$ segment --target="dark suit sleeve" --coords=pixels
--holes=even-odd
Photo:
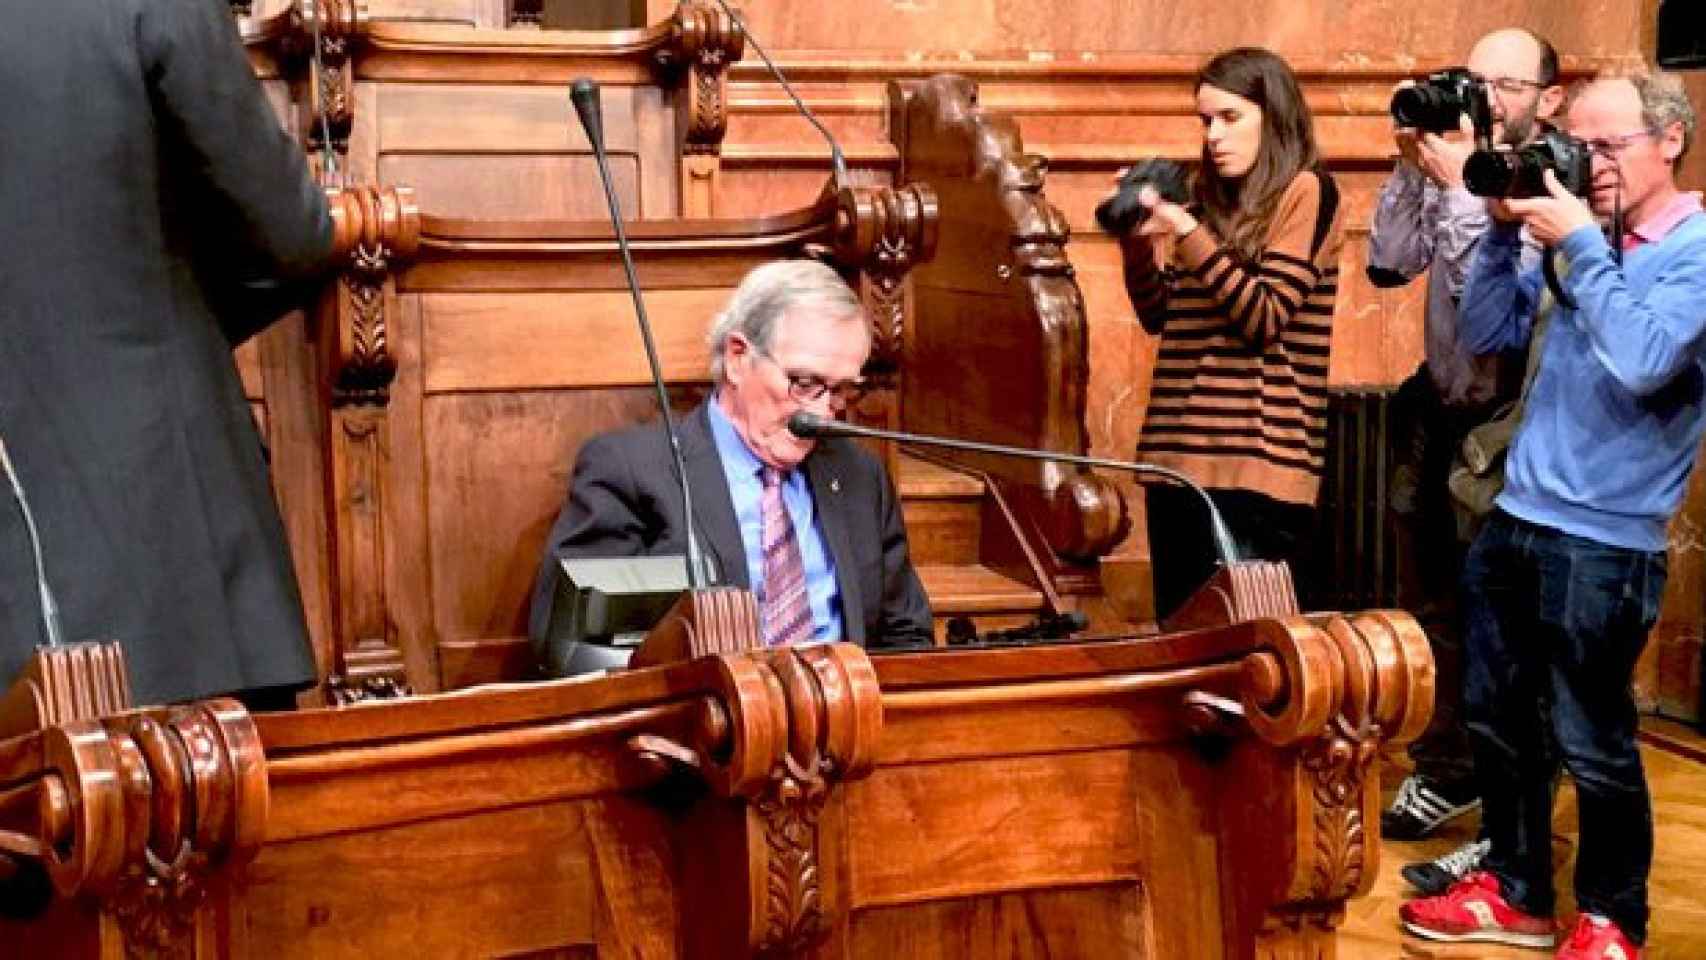
[[[546,540],[530,607],[529,632],[536,642],[542,639],[549,624],[551,601],[554,593],[556,561],[562,558],[593,558],[643,555],[658,535],[658,523],[645,519],[655,513],[645,508],[644,499],[633,480],[631,464],[623,445],[609,434],[587,440],[578,454],[567,498]]]
[[[242,45],[228,4],[222,0],[146,0],[139,8],[137,29],[140,56],[161,137],[174,146],[174,161],[190,166],[182,174],[212,195],[210,199],[227,210],[235,233],[226,242],[253,257],[252,273],[238,282],[252,285],[311,275],[328,265],[333,229],[324,193],[311,179],[300,145],[283,131],[255,76]]]
[[[879,628],[867,642],[873,648],[931,645],[933,641],[932,617],[929,602],[909,555],[909,547],[899,502],[885,469],[872,457],[869,461],[874,471],[873,481],[879,493],[879,510],[882,557],[883,592]]]

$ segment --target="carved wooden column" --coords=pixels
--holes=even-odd
[[[683,0],[671,20],[672,39],[654,55],[659,68],[667,74],[681,77],[675,89],[681,162],[681,216],[688,218],[714,217],[721,146],[727,124],[727,66],[742,59],[745,38],[728,15],[708,0]]]
[[[339,664],[328,686],[335,702],[346,703],[371,697],[405,695],[410,689],[387,604],[386,476],[390,450],[387,405],[396,367],[390,347],[388,318],[397,310],[392,269],[398,259],[412,256],[418,244],[420,218],[411,189],[362,187],[333,192],[338,249],[348,262],[322,309],[317,336],[326,391],[328,474]]]
[[[334,186],[344,184],[350,134],[354,119],[354,73],[351,49],[368,21],[367,0],[300,0],[298,16],[293,24],[293,44],[306,52],[305,93],[299,134],[309,155],[311,167],[322,183]],[[337,175],[324,168],[327,148],[336,156]]]
[[[902,389],[905,320],[912,308],[911,287],[905,280],[912,267],[934,256],[940,213],[934,190],[928,184],[910,184],[903,187],[843,187],[838,192],[832,240],[834,261],[847,274],[858,274],[857,287],[872,324],[872,349],[864,370],[873,391],[850,416],[859,421],[892,430],[902,429],[899,399]],[[898,453],[893,444],[884,443],[884,459],[891,475],[898,473]]]
[[[217,881],[252,858],[263,841],[269,804],[264,752],[251,718],[236,701],[215,700],[178,708],[65,723],[8,743],[15,749],[0,765],[0,849],[33,860],[46,874],[60,899],[92,898],[100,914],[99,949],[102,956],[173,957],[193,955],[198,908]],[[53,943],[9,944],[19,955],[54,956]]]
[[[718,672],[717,695],[706,699],[690,743],[676,743],[653,736],[634,737],[629,746],[641,761],[691,770],[705,789],[686,815],[682,836],[692,838],[694,854],[682,857],[683,943],[692,945],[692,955],[778,957],[806,951],[843,920],[851,898],[845,884],[848,853],[839,832],[823,829],[826,812],[838,802],[837,785],[869,774],[882,727],[881,690],[865,651],[849,644],[764,649],[699,662]]]
[[[1335,931],[1343,919],[1345,900],[1368,892],[1377,871],[1380,790],[1376,757],[1382,744],[1405,744],[1423,731],[1433,708],[1434,663],[1424,635],[1410,614],[1378,611],[1346,617],[1338,614],[1266,620],[1284,628],[1264,650],[1245,657],[1245,681],[1239,703],[1193,693],[1185,699],[1191,725],[1203,733],[1229,733],[1242,738],[1231,750],[1222,774],[1227,784],[1262,782],[1289,785],[1258,796],[1228,788],[1219,809],[1223,876],[1239,876],[1239,883],[1228,885],[1222,907],[1237,943],[1226,944],[1228,955],[1252,955],[1265,960],[1319,960],[1335,956]],[[1290,831],[1292,856],[1253,865],[1236,853],[1262,844],[1272,849],[1274,830]]]
[[[935,251],[940,214],[935,192],[928,184],[916,183],[897,188],[881,187],[852,187],[839,190],[834,231],[835,262],[859,269],[862,296],[873,325],[872,353],[867,363],[867,372],[883,376],[899,370],[908,304],[906,276],[915,265],[930,259]]]

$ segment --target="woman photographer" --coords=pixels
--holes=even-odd
[[[1179,470],[1209,490],[1244,558],[1290,561],[1295,577],[1305,574],[1325,449],[1328,368],[1342,231],[1336,190],[1320,163],[1310,115],[1293,72],[1281,58],[1263,49],[1239,48],[1216,55],[1199,73],[1195,91],[1204,142],[1188,205],[1171,201],[1155,185],[1126,183],[1141,207],[1136,222],[1120,232],[1127,291],[1144,329],[1161,336],[1150,400],[1139,444],[1138,459]],[[1157,620],[1168,617],[1214,572],[1216,561],[1205,510],[1193,492],[1157,482],[1146,489]]]

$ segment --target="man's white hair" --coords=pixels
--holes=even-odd
[[[713,321],[707,338],[713,382],[720,385],[725,380],[724,349],[730,335],[738,332],[759,350],[769,355],[777,324],[791,309],[808,308],[822,315],[859,322],[869,338],[869,329],[859,297],[832,268],[816,260],[794,259],[772,262],[755,268],[746,275],[734,292],[725,308]]]
[[[1640,100],[1643,127],[1657,135],[1674,123],[1681,123],[1682,148],[1676,159],[1679,165],[1691,145],[1697,128],[1697,115],[1681,79],[1673,74],[1651,70],[1644,67],[1624,67],[1604,71],[1591,78],[1578,82],[1570,93],[1569,104],[1573,104],[1586,90],[1603,83],[1626,80],[1635,90]]]

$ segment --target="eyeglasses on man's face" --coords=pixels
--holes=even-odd
[[[1528,90],[1543,90],[1547,85],[1537,81],[1512,77],[1476,77],[1501,93],[1512,96],[1521,94]]]
[[[1592,153],[1610,157],[1616,156],[1639,140],[1657,135],[1658,131],[1650,129],[1643,129],[1622,134],[1593,138],[1582,138],[1582,141]]]
[[[788,379],[788,392],[791,399],[802,404],[816,402],[828,395],[836,408],[844,408],[856,405],[865,395],[868,385],[862,378],[833,382],[815,374],[789,369],[754,344],[753,353],[774,365]]]

